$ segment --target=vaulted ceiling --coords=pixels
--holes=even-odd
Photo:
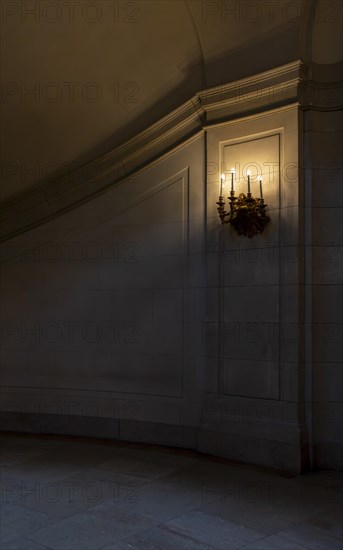
[[[230,1],[168,0],[53,2],[44,0],[39,2],[4,2],[2,8],[2,180],[1,199],[5,200],[35,185],[88,161],[116,146],[157,120],[188,99],[197,91],[241,78],[306,56],[306,30],[313,0],[276,0],[272,2]]]

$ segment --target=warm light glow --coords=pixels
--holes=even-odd
[[[226,180],[225,173],[221,174],[220,181],[220,191],[217,210],[222,224],[230,223],[239,235],[244,235],[250,238],[259,233],[262,233],[265,227],[270,221],[270,217],[266,215],[266,205],[264,202],[262,184],[262,175],[255,177],[259,183],[260,193],[260,198],[253,197],[250,183],[251,171],[247,169],[247,194],[241,193],[235,197],[234,183],[235,177],[235,168],[230,168],[231,178],[231,187],[229,200],[230,211],[225,211],[225,201],[223,195],[223,185]]]

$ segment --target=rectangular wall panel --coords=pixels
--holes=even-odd
[[[280,270],[279,259],[280,139],[279,134],[251,137],[236,142],[224,144],[222,150],[222,168],[226,173],[225,198],[229,193],[231,186],[230,169],[235,168],[234,187],[236,196],[248,191],[247,171],[251,171],[250,180],[250,188],[253,197],[260,197],[260,186],[257,177],[262,175],[262,192],[271,220],[262,234],[258,234],[250,238],[238,235],[231,226],[227,225],[223,228],[224,233],[220,257],[220,304],[221,330],[220,347],[222,392],[227,395],[233,395],[269,399],[279,399],[279,366]]]

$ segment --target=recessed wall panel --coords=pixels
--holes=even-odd
[[[279,399],[279,359],[280,281],[279,203],[280,199],[280,134],[241,138],[221,145],[221,168],[226,175],[226,181],[223,191],[224,197],[228,196],[231,188],[231,168],[235,169],[233,185],[236,196],[248,192],[248,184],[247,171],[250,170],[250,189],[253,197],[260,197],[261,193],[267,205],[267,213],[271,219],[264,232],[250,238],[238,235],[231,226],[227,225],[222,228],[222,244],[219,257],[220,283],[220,328],[219,349],[222,390],[224,394],[269,399]],[[262,190],[258,181],[257,176],[262,176]]]

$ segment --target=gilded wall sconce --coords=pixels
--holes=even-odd
[[[221,182],[219,199],[217,203],[218,207],[217,210],[222,224],[229,223],[236,230],[239,235],[243,235],[250,238],[259,233],[262,233],[265,227],[270,221],[270,217],[266,215],[266,209],[267,205],[264,202],[262,187],[262,176],[258,177],[260,185],[260,197],[256,198],[252,196],[250,185],[250,172],[247,173],[248,179],[248,187],[247,194],[241,192],[236,198],[234,188],[234,177],[235,171],[231,169],[231,188],[229,200],[230,211],[225,211],[225,202],[223,196],[223,183],[225,180],[225,175],[221,175]]]

